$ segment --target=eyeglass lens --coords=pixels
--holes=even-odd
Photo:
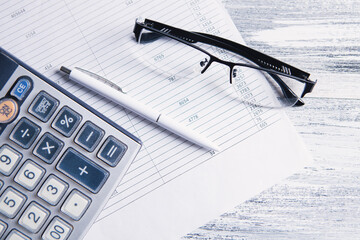
[[[206,50],[209,54],[166,36],[146,29],[142,29],[138,42],[138,53],[143,63],[153,70],[166,76],[184,80],[199,81],[203,78],[210,78],[213,76],[223,76],[217,78],[221,86],[233,88],[239,101],[244,103],[253,105],[278,108],[292,106],[296,103],[304,88],[304,84],[288,77],[279,75],[270,74],[267,72],[252,68],[250,67],[255,65],[238,55],[224,49],[209,45],[196,43],[196,45],[202,49]],[[236,65],[232,67],[216,62],[210,62],[215,59],[210,56],[211,55],[221,60],[233,63],[246,64],[247,66]],[[285,83],[291,90],[284,88]],[[203,75],[200,73],[208,67]],[[231,86],[229,83],[230,78],[232,82]]]

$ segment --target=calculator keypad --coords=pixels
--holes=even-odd
[[[93,111],[76,98],[67,95],[66,91],[53,87],[51,82],[40,79],[20,66],[0,90],[0,240],[25,240],[32,239],[55,240],[77,240],[84,236],[84,231],[93,223],[116,186],[140,148],[141,142],[135,137],[107,119]],[[0,71],[3,64],[0,60]]]

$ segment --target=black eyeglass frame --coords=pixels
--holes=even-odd
[[[134,28],[135,39],[139,42],[140,34],[143,28],[173,39],[183,43],[200,51],[209,56],[210,58],[200,73],[204,73],[214,61],[225,65],[230,68],[230,83],[232,83],[232,73],[235,66],[242,66],[251,68],[266,72],[275,80],[282,90],[284,95],[289,99],[296,98],[297,100],[294,106],[300,106],[304,105],[304,101],[301,98],[312,91],[316,83],[316,82],[309,79],[310,74],[283,62],[260,52],[235,42],[216,36],[204,33],[195,32],[191,32],[174,27],[148,19],[146,19],[141,23],[137,18]],[[244,63],[236,63],[220,59],[207,51],[192,43],[201,42],[213,46],[225,49],[241,56],[259,66],[256,66]],[[285,76],[305,84],[303,91],[300,97],[296,95],[278,75]]]

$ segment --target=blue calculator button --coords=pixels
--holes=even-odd
[[[54,136],[49,133],[45,133],[37,144],[35,148],[33,153],[42,160],[50,164],[53,162],[60,152],[64,145],[64,143],[60,140]]]
[[[29,112],[33,115],[40,120],[44,122],[48,121],[55,111],[59,104],[59,101],[51,96],[45,92],[41,91],[36,97],[29,108]]]
[[[81,115],[80,115],[68,107],[63,107],[56,117],[51,126],[62,134],[67,137],[70,137],[74,131],[75,131],[77,126],[79,125],[82,118]]]
[[[104,169],[90,160],[80,153],[73,149],[69,147],[66,151],[60,160],[56,168],[67,176],[71,178],[92,192],[95,193],[99,192],[99,191],[106,181],[109,176],[109,172]]]
[[[75,137],[75,142],[78,144],[86,150],[90,152],[94,151],[94,150],[97,146],[101,140],[104,135],[104,130],[103,130],[95,125],[91,122],[87,121],[80,130],[76,138]]]
[[[10,135],[10,139],[20,146],[26,149],[28,149],[32,144],[35,140],[36,138],[39,134],[41,130],[41,128],[37,125],[31,121],[26,118],[22,118],[17,124],[13,130]]]
[[[123,143],[117,139],[111,136],[106,139],[106,140],[99,151],[97,156],[106,163],[113,167],[117,165],[125,153],[127,149],[127,146]]]
[[[24,76],[19,78],[18,79],[12,90],[10,94],[15,97],[20,101],[24,99],[24,97],[26,97],[32,87],[32,82],[31,84],[30,78]]]

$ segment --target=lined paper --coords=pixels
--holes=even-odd
[[[246,86],[236,89],[228,83],[228,73],[216,66],[197,78],[188,80],[172,78],[149,68],[141,62],[132,30],[137,17],[141,16],[193,31],[198,31],[216,35],[242,42],[242,39],[220,5],[216,1],[194,0],[168,1],[164,0],[127,0],[118,1],[0,1],[0,42],[1,46],[111,119],[141,139],[144,144],[140,152],[98,219],[92,234],[88,239],[102,236],[101,228],[116,219],[136,218],[136,214],[132,215],[130,206],[144,208],[152,206],[151,200],[160,199],[165,193],[174,196],[182,191],[171,189],[163,193],[172,184],[183,181],[206,165],[216,164],[209,171],[210,176],[222,161],[229,163],[236,157],[239,163],[232,170],[234,175],[238,171],[248,167],[248,161],[253,161],[260,166],[263,161],[274,161],[269,170],[276,169],[273,173],[282,172],[276,176],[269,172],[272,181],[266,182],[246,183],[246,188],[250,186],[257,191],[291,172],[309,157],[305,154],[301,154],[292,160],[291,164],[282,165],[287,159],[277,155],[277,142],[292,150],[302,152],[302,145],[296,141],[291,145],[285,140],[273,135],[279,131],[292,139],[297,137],[287,119],[282,112],[245,105],[237,101],[238,94],[248,94],[259,102],[265,98],[251,93],[249,87],[246,93],[241,92]],[[69,67],[80,67],[97,73],[115,82],[124,89],[129,95],[197,131],[219,145],[223,150],[219,153],[203,149],[189,142],[84,88],[66,79],[58,70],[61,65]],[[242,148],[250,142],[263,142],[265,138],[267,146],[256,146],[251,149],[263,149],[267,154],[268,159],[258,159]],[[253,191],[234,194],[233,204],[250,197]],[[228,188],[242,187],[245,183],[234,180]],[[182,187],[191,191],[191,181]],[[129,239],[138,239],[133,235],[129,229]],[[195,176],[192,181],[200,183],[202,180]],[[164,239],[174,239],[169,232]],[[224,205],[214,207],[217,213]],[[244,82],[249,81],[251,76],[244,76]],[[253,176],[266,174],[261,170]],[[172,231],[175,237],[180,233]],[[159,209],[159,219],[163,218]],[[217,178],[224,178],[220,173]],[[155,236],[157,228],[153,227]],[[209,208],[209,215],[213,214]],[[196,220],[193,224],[199,224]]]

